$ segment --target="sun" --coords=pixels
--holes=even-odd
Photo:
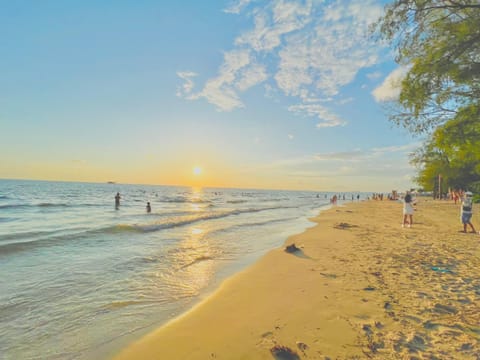
[[[193,174],[196,175],[200,175],[202,173],[202,169],[200,167],[196,166],[193,169]]]

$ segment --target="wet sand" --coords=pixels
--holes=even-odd
[[[421,199],[417,202],[413,228],[402,228],[402,204],[394,201],[369,201],[352,203],[323,212],[313,220],[317,224],[303,233],[289,238],[285,245],[294,244],[301,250],[291,253],[276,248],[246,270],[225,281],[215,293],[186,314],[162,327],[124,349],[115,359],[413,359],[480,359],[480,234],[460,233],[459,205],[452,202]],[[473,224],[480,230],[480,206],[474,208]]]

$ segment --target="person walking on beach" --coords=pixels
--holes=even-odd
[[[472,233],[476,233],[476,231],[471,221],[472,216],[473,212],[473,203],[472,198],[473,194],[469,191],[466,191],[461,206],[461,220],[463,224],[463,232],[466,233],[467,231],[467,225],[469,225]]]
[[[120,204],[120,197],[121,199],[119,192],[117,192],[117,194],[115,196],[115,207],[118,211]]]
[[[150,202],[147,202],[146,209],[147,213],[151,213],[151,207]]]
[[[408,190],[404,198],[403,205],[404,203],[403,210],[403,220],[402,227],[405,227],[406,225],[410,228],[413,224],[413,215],[414,211],[413,204],[413,200],[411,195],[409,191]]]

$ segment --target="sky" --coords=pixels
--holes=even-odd
[[[398,96],[396,84],[406,71],[393,62],[393,49],[368,37],[368,28],[382,13],[385,1],[365,0],[220,0],[204,1],[192,0],[32,1],[3,1],[0,15],[0,178],[173,185],[327,191],[362,191],[385,192],[412,188],[415,169],[409,164],[409,154],[419,146],[418,140],[388,121],[387,104]]]

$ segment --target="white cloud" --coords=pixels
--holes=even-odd
[[[234,50],[224,53],[224,61],[220,69],[217,78],[209,79],[200,93],[189,95],[188,99],[194,99],[205,98],[207,101],[216,106],[217,110],[222,111],[230,111],[244,106],[239,97],[235,88],[238,87],[235,82],[240,75],[240,88],[250,86],[254,84],[246,68],[251,63],[250,50],[240,49],[242,50]],[[243,68],[244,72],[242,77],[240,74]],[[257,66],[257,72],[259,71]]]
[[[400,92],[401,88],[401,83],[406,74],[409,68],[406,67],[399,67],[390,73],[385,79],[382,84],[373,90],[372,93],[373,96],[377,102],[381,102],[390,101],[398,99]]]
[[[371,73],[369,73],[365,76],[371,80],[374,80],[380,78],[382,75],[382,73],[378,71]]]
[[[225,9],[224,8],[224,12],[229,13],[238,14],[253,0],[238,0],[240,1],[235,1],[230,4],[230,6]]]
[[[184,80],[184,84],[183,85],[178,87],[177,90],[176,95],[179,97],[185,97],[189,95],[192,91],[194,86],[194,81],[190,78],[198,76],[197,75],[197,74],[193,72],[177,72],[177,76]]]
[[[239,78],[236,84],[237,90],[244,91],[253,86],[264,81],[268,78],[267,72],[265,66],[258,64],[252,64],[250,67],[246,68],[239,74]]]
[[[417,142],[414,143],[406,144],[407,145],[391,146],[379,148],[374,148],[373,147],[372,152],[377,153],[388,153],[401,152],[405,152],[410,153],[421,145],[421,143]]]
[[[263,168],[280,170],[286,173],[309,174],[313,177],[332,177],[336,178],[346,172],[350,172],[356,176],[370,176],[391,177],[392,183],[401,177],[411,173],[413,169],[408,163],[408,153],[421,145],[417,142],[407,144],[376,148],[361,149],[357,148],[345,151],[334,152],[318,153],[308,156],[286,158],[262,165]]]
[[[354,151],[342,152],[333,152],[329,153],[317,154],[313,157],[317,160],[322,161],[357,161],[366,157],[367,155],[368,154],[360,150],[352,150]]]
[[[305,25],[311,21],[310,15],[312,7],[311,0],[306,2],[304,6],[295,1],[278,0],[271,3],[273,5],[257,9],[254,20],[255,26],[253,30],[249,31],[238,37],[235,41],[235,45],[247,45],[257,52],[266,51],[271,51],[281,45],[283,35],[302,29]]]
[[[287,108],[290,111],[299,114],[313,117],[314,116],[319,118],[322,121],[316,125],[318,129],[319,128],[327,127],[342,126],[346,124],[346,122],[340,118],[340,117],[333,113],[327,108],[319,104],[300,104],[296,105],[293,105]]]
[[[413,143],[383,147],[377,147],[365,150],[355,149],[351,151],[335,152],[315,154],[314,159],[321,161],[344,161],[348,162],[369,161],[373,161],[372,166],[381,158],[384,158],[388,161],[381,167],[393,167],[389,159],[399,156],[404,157],[419,147],[422,143],[416,142]]]
[[[237,0],[224,11],[239,14],[248,6],[250,11],[245,15],[252,18],[254,24],[235,39],[233,50],[226,53],[217,77],[207,80],[201,92],[192,95],[193,83],[186,82],[181,93],[188,99],[204,98],[222,111],[229,111],[244,106],[240,97],[241,93],[258,84],[265,83],[266,95],[272,95],[276,89],[285,95],[299,100],[300,104],[289,107],[290,111],[316,117],[322,120],[316,127],[344,126],[345,122],[328,107],[319,105],[320,101],[331,101],[338,97],[343,87],[351,83],[361,69],[370,67],[378,62],[379,49],[368,36],[368,27],[382,14],[382,6],[374,0],[333,0],[329,2],[318,0],[287,0],[265,1]]]
[[[340,105],[343,105],[354,101],[354,98],[352,97],[348,97],[350,98],[339,99],[336,103]]]
[[[199,98],[202,97],[212,104],[215,105],[218,111],[230,111],[236,108],[244,107],[243,103],[241,102],[237,93],[232,88],[228,86],[224,78],[220,77],[208,81],[205,86],[201,93],[195,95],[195,98]]]

